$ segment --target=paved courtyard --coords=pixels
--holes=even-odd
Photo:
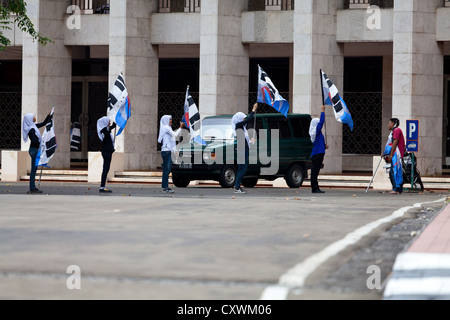
[[[272,288],[280,286],[289,276],[304,277],[305,286],[345,264],[358,245],[367,246],[388,229],[410,215],[414,204],[427,203],[439,210],[444,204],[445,194],[428,192],[405,194],[396,197],[381,192],[371,191],[367,194],[362,189],[325,189],[326,195],[313,196],[309,189],[257,188],[249,190],[247,195],[234,195],[232,191],[214,187],[192,187],[185,189],[177,189],[174,195],[162,194],[159,187],[146,185],[109,185],[116,192],[110,196],[100,196],[96,185],[85,184],[45,183],[42,187],[44,195],[26,195],[27,183],[0,183],[0,256],[0,299],[182,299],[195,300],[260,299]],[[74,274],[66,272],[70,266],[79,266],[81,290],[69,290],[67,284]],[[338,298],[357,298],[380,299],[380,292],[368,291],[337,295]],[[282,299],[301,299],[304,292],[287,281],[288,290]],[[368,265],[355,277],[366,283]],[[316,264],[307,262],[318,255],[324,261]],[[298,271],[296,267],[312,268],[312,272]],[[313,298],[324,297],[325,291]],[[356,239],[347,241],[351,234]]]

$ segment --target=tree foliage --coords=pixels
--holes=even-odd
[[[16,24],[20,30],[29,34],[33,39],[33,41],[37,41],[44,46],[53,41],[50,39],[40,34],[35,28],[31,20],[27,15],[27,5],[25,0],[0,0],[0,51],[4,50],[12,42],[6,37],[5,37],[2,31],[5,30],[11,30],[14,26]]]

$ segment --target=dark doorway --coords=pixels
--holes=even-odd
[[[0,61],[0,145],[0,149],[15,150],[21,150],[21,131],[22,109],[22,61],[11,61]]]
[[[383,62],[382,57],[353,57],[344,59],[344,94],[343,98],[346,103],[351,114],[354,124],[354,130],[352,133],[348,126],[343,126],[343,154],[368,155],[377,155],[381,154],[382,144],[382,78]]]
[[[446,148],[446,159],[445,163],[446,167],[450,167],[450,119],[450,75],[446,77],[445,82],[445,98],[444,121],[444,128],[445,132],[444,136]]]
[[[444,114],[443,118],[444,126],[443,142],[444,146],[444,166],[449,169],[450,165],[450,56],[444,56],[444,76],[445,74],[444,83],[444,100],[445,98],[444,105]]]
[[[187,87],[189,86],[190,93],[201,113],[201,107],[199,104],[199,81],[200,59],[160,59],[159,64],[159,84],[158,107],[158,119],[161,119],[165,115],[172,115],[174,125],[180,122],[184,114],[184,105]]]
[[[106,115],[108,94],[109,90],[108,85],[108,60],[73,60],[72,92],[71,100],[72,100],[71,124],[79,123],[81,127],[81,148],[77,150],[71,148],[71,166],[74,167],[87,165],[88,157],[88,152],[97,152],[101,150],[101,142],[98,137],[96,125],[99,118]]]

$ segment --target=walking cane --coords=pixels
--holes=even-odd
[[[43,168],[43,166],[41,166],[41,170],[39,180],[38,187],[40,187],[42,174]]]
[[[365,193],[367,194],[370,188],[370,187],[374,180],[376,174],[378,170],[380,165],[383,158],[381,156],[379,163],[375,172],[369,185],[368,188],[367,188]]]

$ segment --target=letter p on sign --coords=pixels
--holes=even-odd
[[[407,152],[418,152],[419,140],[419,120],[407,120],[407,141],[406,145],[407,149]]]

